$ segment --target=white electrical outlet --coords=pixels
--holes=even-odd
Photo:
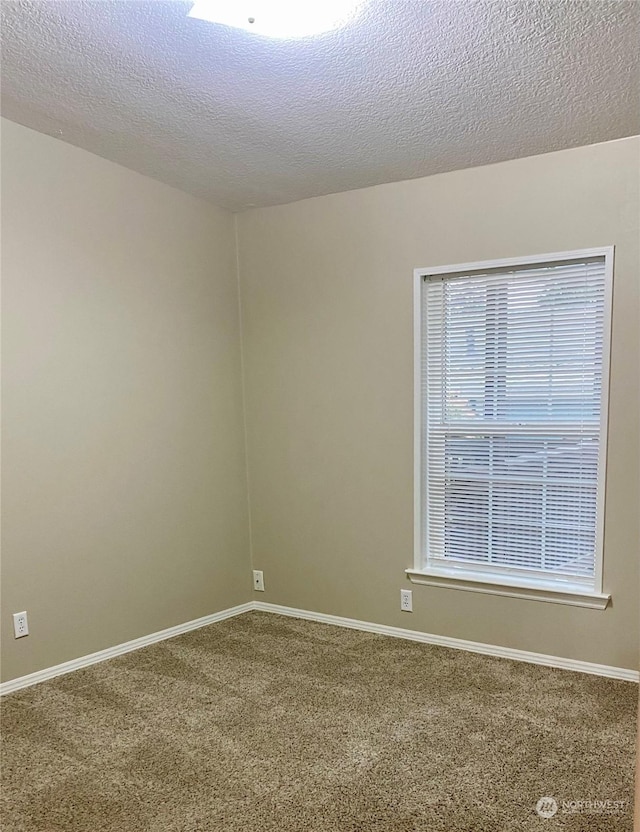
[[[263,572],[259,570],[253,570],[253,586],[255,591],[264,591],[264,581]]]
[[[412,604],[412,591],[403,589],[401,592],[401,611],[411,612],[413,611]]]
[[[14,634],[16,639],[29,635],[27,611],[17,613],[13,613]]]

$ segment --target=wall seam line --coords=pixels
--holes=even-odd
[[[238,214],[234,212],[233,217],[234,224],[236,280],[240,352],[241,401],[242,407],[244,446],[246,495],[248,528],[249,557],[250,569],[254,569],[253,529],[251,500],[248,430],[247,429],[247,403],[243,323],[240,272],[239,237],[238,230]]]

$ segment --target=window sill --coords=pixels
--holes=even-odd
[[[563,587],[543,582],[527,583],[523,581],[516,582],[501,578],[493,581],[487,576],[460,570],[440,570],[432,569],[426,570],[406,569],[406,573],[413,583],[474,592],[548,602],[604,610],[612,597],[606,594],[591,592],[582,587],[569,585]]]

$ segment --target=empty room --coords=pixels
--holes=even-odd
[[[617,0],[1,0],[2,544],[1,558],[0,827],[8,832],[629,832],[634,824],[640,629],[640,1]]]

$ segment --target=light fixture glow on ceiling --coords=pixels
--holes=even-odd
[[[273,38],[292,39],[309,37],[334,30],[345,24],[352,15],[359,4],[358,0],[195,0],[189,13],[190,17],[235,28],[239,28],[255,34]]]

